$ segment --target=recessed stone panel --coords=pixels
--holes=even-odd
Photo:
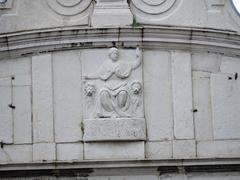
[[[1,96],[0,105],[0,141],[4,142],[5,143],[12,143],[13,141],[13,120],[12,113],[13,109],[10,107],[13,107],[12,102],[12,87],[10,86],[0,86],[0,98]],[[10,79],[9,81],[11,82]]]
[[[56,142],[73,142],[78,141],[82,139],[81,125],[82,119],[82,110],[81,81],[81,68],[80,55],[79,51],[68,51],[70,52],[56,53],[53,54],[53,70],[54,92],[54,106],[55,138]]]
[[[32,141],[32,113],[31,94],[31,87],[29,86],[14,86],[13,89],[13,103],[16,108],[14,110],[14,143],[20,144],[18,143],[31,143]]]
[[[147,134],[148,140],[152,141],[163,140],[169,140],[173,139],[173,117],[172,112],[173,114],[172,106],[171,67],[170,53],[162,51],[144,51],[144,94],[145,114],[147,121],[146,120],[147,126]]]
[[[52,142],[54,138],[53,137],[53,103],[52,70],[52,58],[51,54],[45,54],[47,55],[34,56],[32,59],[32,77],[33,85],[32,89],[33,97],[33,138],[34,142]]]
[[[193,71],[193,98],[194,108],[193,112],[194,112],[195,135],[197,140],[206,140],[213,139],[212,118],[211,94],[210,85],[210,75],[212,75],[208,72],[197,71]]]
[[[212,74],[211,77],[211,91],[212,99],[213,121],[213,127],[214,139],[225,139],[240,138],[240,130],[239,132],[240,126],[239,120],[240,104],[240,81],[235,79],[234,75],[230,74]]]
[[[191,60],[191,56],[190,52],[178,51],[173,51],[172,54],[172,73],[173,93],[174,125],[174,135],[176,139],[192,139],[194,138],[193,115],[193,106],[192,101],[193,103],[192,92],[192,81]]]

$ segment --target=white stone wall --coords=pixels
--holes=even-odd
[[[147,140],[136,142],[111,142],[85,143],[82,139],[84,133],[83,118],[83,98],[82,65],[89,50],[77,50],[49,53],[23,58],[0,60],[0,94],[2,98],[0,102],[1,111],[0,132],[0,138],[4,144],[0,151],[0,163],[37,162],[95,160],[170,159],[224,158],[236,158],[240,156],[239,110],[240,99],[239,95],[240,85],[239,80],[240,62],[238,57],[233,57],[211,53],[202,53],[174,50],[170,51],[158,50],[144,50],[142,71],[144,88],[144,109],[147,131]],[[92,61],[94,71],[94,62],[103,55],[107,54],[108,49],[91,50],[93,55],[88,61]],[[135,52],[135,50],[121,49],[121,53],[125,53],[124,58],[129,53]],[[164,177],[165,179],[174,177]]]
[[[109,1],[98,0],[94,1],[88,0],[75,0],[71,1],[57,0],[8,0],[6,4],[0,4],[0,34],[4,33],[28,30],[37,30],[45,28],[59,28],[73,26],[96,27],[117,27],[146,25],[169,26],[208,28],[235,31],[240,32],[240,26],[239,15],[232,4],[231,0],[155,0],[129,0],[127,4],[127,0]]]
[[[231,0],[29,0],[0,0],[0,179],[59,180],[63,179],[90,180],[240,180],[239,168],[240,160],[240,51],[240,18],[233,6]],[[119,62],[116,49],[108,50],[112,47],[119,47]]]

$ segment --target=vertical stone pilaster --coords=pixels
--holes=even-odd
[[[191,54],[188,52],[187,52],[176,51],[172,52],[172,64],[173,98],[174,120],[174,134],[176,139],[193,139],[194,137],[193,114],[192,110],[193,110],[192,88],[191,61]]]
[[[1,97],[0,106],[0,142],[7,143],[12,143],[13,141],[13,116],[12,111],[13,113],[12,102],[12,90],[11,79],[9,78],[0,78],[0,93]]]
[[[54,139],[53,134],[53,108],[52,97],[53,99],[52,90],[52,59],[51,61],[52,56],[48,54],[45,55],[35,56],[32,59],[32,70],[33,92],[33,139],[34,143],[47,142],[53,142]]]
[[[55,136],[55,141],[59,143],[60,142],[70,142],[77,141],[81,140],[82,136],[81,128],[80,124],[81,124],[82,113],[81,88],[81,65],[79,55],[79,53],[75,51],[69,51],[71,52],[57,53],[53,53],[53,66],[54,96],[53,94],[54,100]]]

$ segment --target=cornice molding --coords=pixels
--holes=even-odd
[[[35,174],[45,176],[55,176],[57,172],[59,176],[69,175],[70,176],[76,176],[77,174],[81,174],[86,176],[95,175],[99,175],[103,172],[105,173],[109,172],[111,173],[115,171],[117,173],[128,172],[132,169],[135,173],[140,172],[164,174],[165,173],[184,173],[207,172],[239,172],[240,168],[240,158],[228,158],[226,159],[192,159],[160,160],[139,160],[99,161],[59,162],[20,163],[6,164],[0,164],[0,177],[10,177],[15,176],[19,177],[23,175],[33,176]]]
[[[29,31],[0,35],[0,59],[9,58],[13,58],[49,52],[68,50],[92,48],[106,48],[114,46],[122,48],[133,48],[139,45],[145,49],[187,50],[188,51],[210,52],[228,54],[233,56],[240,55],[240,34],[232,31],[224,31],[212,29],[182,28],[178,27],[140,27],[134,28],[130,27],[126,28],[94,28],[72,27],[74,28],[49,29],[33,31]]]

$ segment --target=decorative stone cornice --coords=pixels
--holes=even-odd
[[[123,48],[132,48],[138,45],[145,49],[162,49],[171,50],[175,49],[182,50],[213,52],[235,55],[239,55],[240,43],[240,36],[237,32],[227,31],[223,31],[211,29],[177,28],[179,27],[158,27],[116,28],[80,28],[76,27],[74,28],[48,29],[39,31],[30,31],[7,34],[0,35],[0,58],[2,59],[12,57],[17,57],[49,52],[64,50],[95,48],[105,48],[115,46]]]

